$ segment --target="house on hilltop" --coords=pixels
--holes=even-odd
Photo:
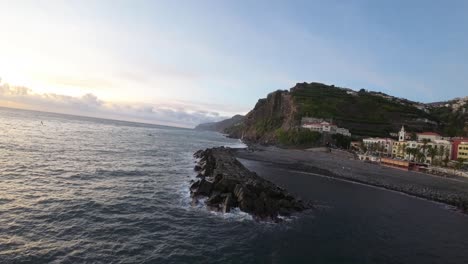
[[[315,131],[320,133],[339,134],[351,137],[351,134],[348,129],[338,127],[337,125],[330,121],[326,121],[323,119],[316,118],[310,117],[303,117],[301,121],[301,127],[309,129],[312,131]]]

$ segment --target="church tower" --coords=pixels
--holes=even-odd
[[[403,125],[402,127],[398,134],[399,134],[399,140],[400,142],[405,141],[406,137],[406,133]]]

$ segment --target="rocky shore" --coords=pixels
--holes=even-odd
[[[302,211],[310,207],[271,182],[259,177],[255,172],[251,172],[238,161],[233,154],[233,150],[229,148],[220,147],[197,151],[193,156],[198,159],[198,163],[194,168],[198,173],[198,180],[193,183],[190,188],[191,195],[194,203],[199,202],[201,198],[207,198],[205,202],[209,209],[225,213],[236,207],[245,212],[250,214],[257,220],[279,221],[281,216],[288,216],[293,213]]]

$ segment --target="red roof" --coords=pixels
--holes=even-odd
[[[459,143],[464,142],[468,142],[468,138],[456,138],[451,140],[455,143],[458,142]]]
[[[335,124],[334,123],[330,123],[325,121],[321,122],[304,122],[303,125],[315,125],[319,126],[326,125],[335,126]]]
[[[440,134],[433,132],[423,132],[421,133],[416,133],[419,135],[429,135],[440,136]]]

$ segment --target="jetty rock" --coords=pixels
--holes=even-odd
[[[202,198],[208,198],[205,202],[208,208],[212,210],[225,213],[236,207],[242,211],[251,214],[256,220],[271,220],[276,222],[280,220],[279,216],[289,216],[293,213],[298,212],[313,207],[294,197],[278,186],[244,167],[233,155],[233,149],[221,147],[197,151],[193,156],[199,160],[194,170],[198,172],[198,180],[191,185],[190,190],[193,202],[197,202]]]

